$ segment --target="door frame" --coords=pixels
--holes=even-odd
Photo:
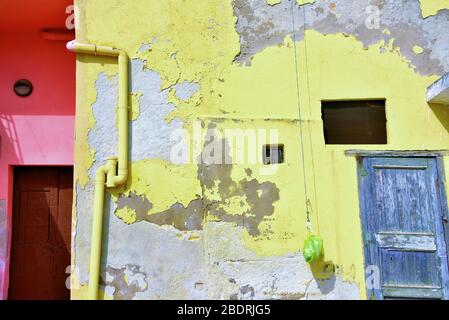
[[[367,241],[365,241],[367,221],[366,213],[367,211],[367,204],[363,195],[367,191],[365,188],[363,170],[364,172],[363,160],[367,158],[430,158],[435,159],[436,165],[437,183],[436,187],[437,191],[437,198],[439,202],[439,206],[441,211],[441,218],[449,219],[449,209],[445,183],[446,179],[444,163],[444,157],[449,155],[448,151],[365,151],[350,150],[345,153],[348,156],[355,156],[357,163],[357,173],[360,215],[363,246],[364,267],[366,268],[371,262],[367,254],[369,252]],[[439,219],[443,233],[442,237],[446,247],[447,264],[449,269],[449,223],[441,223],[441,219]],[[379,290],[371,289],[366,286],[366,293],[368,298],[373,297],[380,298]],[[447,293],[449,289],[449,279],[443,279],[442,285]],[[365,277],[367,276],[365,272]]]
[[[74,171],[74,164],[21,164],[17,165],[9,165],[8,168],[9,172],[8,187],[7,218],[8,228],[8,236],[7,251],[8,257],[5,269],[3,288],[4,293],[3,300],[9,300],[10,283],[11,269],[10,270],[13,246],[13,222],[14,218],[13,215],[15,214],[14,209],[14,192],[16,187],[15,182],[15,174],[17,168],[70,168]],[[73,207],[75,199],[73,197],[75,194],[75,185],[73,185],[72,198],[72,209],[71,216],[72,216],[70,228],[72,232],[73,226]],[[73,175],[72,182],[74,183],[75,179]],[[71,276],[70,274],[67,274],[67,278]],[[2,300],[1,295],[1,291],[0,294],[0,300]],[[70,256],[72,253],[70,250]],[[0,284],[1,286],[1,278],[0,280]],[[2,288],[0,286],[0,291]],[[71,236],[72,239],[72,233]]]

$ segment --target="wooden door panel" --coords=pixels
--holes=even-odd
[[[19,196],[18,220],[19,226],[17,242],[22,245],[32,244],[41,245],[50,243],[50,210],[49,203],[50,199],[49,192],[44,191],[40,192],[36,191],[20,191]]]
[[[42,300],[51,295],[51,286],[47,284],[51,279],[52,272],[50,263],[52,258],[50,249],[49,247],[35,246],[26,246],[19,249],[15,255],[14,268],[14,275],[10,281],[13,287],[11,299],[28,300]],[[39,290],[31,289],[32,288],[39,288]]]
[[[54,248],[53,258],[54,260],[53,266],[54,290],[54,299],[59,300],[70,300],[70,292],[66,286],[66,279],[70,276],[65,272],[70,263],[70,252],[64,247]]]
[[[71,245],[71,226],[72,214],[73,188],[73,170],[66,170],[64,171],[60,171],[58,189],[59,189],[58,200],[58,206],[57,217],[55,218],[57,231],[52,233],[55,237],[53,241],[55,245],[70,249]]]
[[[391,298],[448,298],[448,262],[446,254],[447,250],[442,223],[442,204],[439,197],[437,164],[435,158],[365,158],[359,172],[361,208],[364,237],[365,259],[366,264],[378,267],[380,272],[380,287],[369,291],[369,295],[378,299]]]
[[[389,250],[380,250],[380,259],[382,267],[383,285],[388,286],[424,286],[441,287],[441,280],[438,272],[432,272],[431,270],[439,270],[439,264],[438,257],[432,252],[411,252],[403,253],[399,251]]]
[[[57,216],[54,220],[55,222],[54,226],[55,230],[51,233],[53,237],[52,241],[54,249],[54,285],[55,299],[60,300],[66,300],[70,299],[70,292],[66,286],[66,280],[69,276],[66,271],[70,263],[71,231],[73,188],[73,170],[67,170],[65,171],[59,172],[58,195],[58,203]]]
[[[37,300],[69,299],[70,293],[65,284],[66,279],[69,275],[65,273],[66,269],[70,264],[71,214],[73,192],[72,188],[73,170],[69,168],[46,168],[16,168],[14,178],[13,231],[9,296],[10,299]]]

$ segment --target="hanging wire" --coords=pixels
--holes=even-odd
[[[301,152],[302,166],[304,181],[304,190],[306,213],[306,224],[309,234],[313,232],[311,224],[310,216],[310,212],[308,192],[306,172],[305,155],[303,127],[301,113],[300,90],[300,83],[298,69],[299,68],[296,39],[295,11],[295,1],[290,0],[292,4],[291,10],[292,14],[292,31],[295,61],[295,72],[297,87],[297,96],[298,112],[300,133],[301,147]],[[304,11],[304,37],[305,35],[305,9]]]
[[[309,119],[313,118],[312,117],[312,108],[310,88],[310,79],[308,53],[307,55],[308,49],[308,42],[306,41],[306,37],[305,33],[307,28],[306,12],[306,8],[304,5],[303,9],[304,29],[304,34],[305,58],[306,75],[307,85],[307,92],[309,107]],[[317,228],[318,234],[320,234],[319,221],[319,213],[318,202],[316,201],[317,197],[316,181],[315,170],[315,161],[313,144],[312,135],[310,127],[310,122],[308,122],[309,130],[308,129],[309,136],[311,156],[312,165],[312,169],[314,196],[315,200]],[[309,199],[310,208],[311,207],[311,203]]]

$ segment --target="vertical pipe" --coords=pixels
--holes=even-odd
[[[108,158],[107,165],[99,167],[96,174],[92,228],[91,249],[89,279],[88,300],[98,300],[99,281],[101,265],[102,237],[103,230],[104,198],[106,187],[113,188],[125,184],[128,178],[128,129],[129,113],[128,109],[129,79],[129,60],[128,56],[125,52],[115,48],[100,46],[89,44],[80,44],[73,40],[67,44],[67,50],[77,53],[114,57],[118,57],[119,77],[118,137],[118,158]]]
[[[97,300],[98,296],[99,279],[101,259],[102,230],[103,222],[104,199],[105,185],[105,179],[108,169],[106,165],[98,169],[96,175],[95,186],[94,203],[92,225],[91,245],[90,260],[89,276],[88,299],[91,300]]]
[[[119,92],[118,127],[119,132],[118,135],[119,142],[118,171],[118,175],[113,179],[113,184],[117,186],[125,183],[128,177],[128,140],[129,112],[128,105],[129,83],[128,75],[129,59],[125,53],[121,52],[118,57],[119,73]]]

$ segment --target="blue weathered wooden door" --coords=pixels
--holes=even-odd
[[[436,158],[425,158],[372,157],[360,159],[358,168],[359,176],[359,186],[365,257],[365,265],[367,272],[367,290],[369,299],[449,299],[449,278],[447,252],[447,209],[443,183],[439,180],[439,172]]]

